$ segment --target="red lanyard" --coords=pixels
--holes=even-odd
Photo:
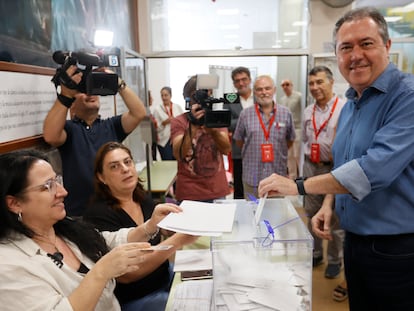
[[[314,104],[312,116],[312,121],[315,134],[315,138],[316,142],[320,133],[323,129],[328,123],[332,116],[336,107],[338,101],[338,97],[336,97],[336,99],[331,109],[329,116],[323,123],[319,129],[317,129],[316,124],[315,118],[316,104]]]
[[[266,141],[268,141],[270,134],[271,127],[275,119],[276,113],[276,104],[273,111],[273,115],[269,121],[268,129],[266,129],[262,118],[258,108],[259,105],[256,102],[255,107],[256,113],[259,119]]]
[[[167,113],[169,117],[173,117],[173,104],[174,103],[170,102],[170,106],[169,109],[164,105],[165,110]]]

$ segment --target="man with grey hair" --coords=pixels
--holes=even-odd
[[[247,199],[249,194],[257,196],[257,186],[262,179],[274,172],[287,177],[287,159],[288,149],[292,144],[295,139],[295,131],[292,116],[288,108],[278,104],[274,100],[274,96],[276,92],[276,88],[273,79],[267,75],[263,75],[256,78],[253,89],[254,91],[255,102],[254,106],[245,109],[241,112],[234,135],[236,142],[242,149],[243,179],[244,194]]]
[[[341,110],[345,103],[345,101],[334,94],[333,89],[334,81],[332,72],[327,66],[316,66],[311,69],[308,75],[308,83],[309,91],[315,102],[307,106],[304,111],[303,120],[303,130],[304,156],[303,173],[305,177],[310,177],[330,172],[333,166],[331,147],[334,140],[337,123]],[[333,239],[327,243],[327,256],[328,264],[325,271],[325,278],[335,278],[339,276],[342,267],[343,249],[343,230],[340,229],[338,220],[335,213],[332,233]],[[309,220],[318,212],[322,205],[324,199],[324,195],[308,195],[304,197],[304,207]],[[312,233],[311,222],[309,221],[308,226],[314,238],[313,267],[317,266],[323,262],[323,243],[322,239]]]

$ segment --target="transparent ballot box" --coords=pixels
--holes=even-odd
[[[311,310],[312,286],[312,259],[313,239],[304,223],[289,200],[284,198],[266,199],[260,219],[255,220],[256,203],[243,200],[221,200],[216,203],[237,203],[236,212],[232,232],[211,239],[211,247],[213,259],[213,291],[212,310],[220,311],[249,310],[274,310],[285,311]]]

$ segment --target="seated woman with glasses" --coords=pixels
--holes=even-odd
[[[154,212],[154,203],[149,195],[145,191],[139,180],[131,152],[126,146],[116,142],[109,142],[100,147],[96,155],[94,173],[95,199],[92,205],[87,208],[84,214],[84,220],[92,222],[98,230],[114,231],[124,227],[132,227],[143,228],[147,235],[149,242],[153,245],[159,244],[168,249],[153,252],[145,256],[144,260],[140,265],[140,269],[118,278],[115,293],[121,304],[122,310],[138,310],[164,311],[168,299],[169,291],[173,275],[168,260],[177,250],[187,244],[194,243],[197,237],[180,233],[176,233],[166,238],[161,242],[160,231],[148,225],[148,220]],[[174,207],[179,208],[172,204],[160,204]]]
[[[113,292],[115,285],[115,278],[140,269],[144,254],[150,253],[148,242],[137,242],[147,240],[147,233],[143,227],[127,228],[112,232],[99,232],[91,225],[66,217],[64,199],[68,193],[63,186],[61,176],[57,175],[44,155],[33,150],[23,150],[0,155],[0,300],[1,310],[82,310],[113,311],[120,310],[120,306]],[[152,230],[169,212],[180,212],[179,206],[163,205],[155,210],[147,229]]]

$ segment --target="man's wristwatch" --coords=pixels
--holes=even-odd
[[[307,194],[304,187],[304,181],[308,178],[306,177],[300,177],[295,179],[295,183],[296,183],[299,195],[305,195]]]

